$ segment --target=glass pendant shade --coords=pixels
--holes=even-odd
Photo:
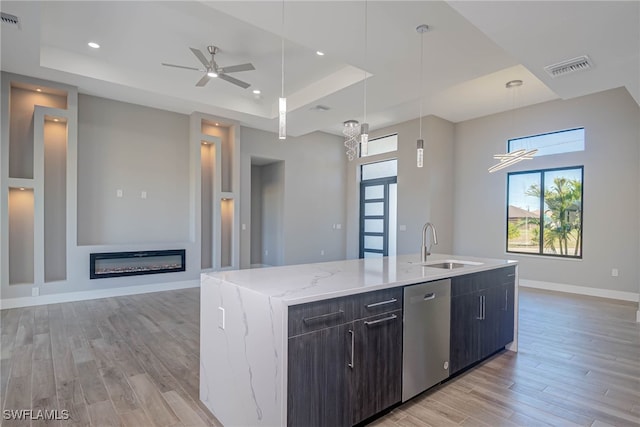
[[[418,169],[423,167],[423,162],[424,144],[424,140],[422,139],[418,139],[417,142],[417,165]]]
[[[286,98],[282,97],[279,100],[279,139],[286,139]]]
[[[360,156],[368,156],[368,130],[369,126],[367,123],[363,123],[361,126],[360,143]]]

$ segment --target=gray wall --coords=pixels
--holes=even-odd
[[[296,138],[290,137],[283,141],[278,139],[277,134],[249,128],[241,127],[241,155],[240,222],[246,225],[246,230],[241,230],[241,268],[247,268],[251,261],[251,157],[284,161],[284,188],[282,208],[282,234],[283,264],[294,264],[345,259],[345,216],[344,203],[346,196],[345,157],[342,138],[318,132]],[[333,224],[343,224],[342,229],[333,229]],[[319,255],[323,249],[325,255]]]
[[[261,201],[262,205],[261,210],[262,215],[261,224],[262,263],[275,266],[284,264],[284,211],[283,213],[284,203],[285,163],[281,161],[262,166],[260,189],[262,194]]]
[[[66,158],[67,152],[67,123],[49,121],[45,121],[44,126],[44,226],[44,255],[45,269],[44,274],[46,282],[66,279],[66,202],[67,198],[66,191],[67,184],[66,180],[67,172]]]
[[[419,135],[419,120],[413,120],[370,132],[370,139],[396,133],[398,134],[398,151],[354,160],[348,164],[349,190],[346,201],[348,212],[347,237],[347,258],[357,258],[359,251],[359,172],[361,164],[394,158],[398,158],[398,191],[397,220],[398,228],[406,225],[406,231],[397,231],[397,254],[416,254],[420,252],[422,226],[428,221],[434,223],[438,232],[438,245],[431,250],[435,253],[451,253],[453,245],[453,193],[453,124],[435,116],[423,117],[423,138],[425,142],[424,168],[416,168],[416,141]]]
[[[498,114],[457,124],[454,169],[455,184],[454,223],[454,249],[457,254],[516,259],[520,262],[520,276],[525,279],[631,292],[638,292],[639,228],[639,128],[640,114],[638,106],[625,89],[616,89],[566,101],[554,101],[519,109],[514,119],[511,113]],[[541,157],[520,163],[506,171],[527,170],[556,167],[584,165],[583,260],[573,260],[510,254],[505,253],[506,170],[490,174],[486,171],[494,162],[491,154],[505,151],[507,138],[530,135],[584,126],[586,151]],[[611,277],[611,268],[619,268],[619,277]]]
[[[83,245],[97,245],[185,241],[189,239],[189,122],[187,116],[171,112],[85,95],[79,95],[78,164],[78,244]],[[123,198],[116,198],[116,189],[123,189]],[[141,198],[141,191],[147,191],[147,199]]]

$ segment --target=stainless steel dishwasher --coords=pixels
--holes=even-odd
[[[402,396],[403,402],[446,379],[449,375],[450,333],[450,318],[451,280],[447,279],[404,287],[403,365]]]

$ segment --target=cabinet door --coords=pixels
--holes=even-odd
[[[289,426],[321,426],[334,427],[351,425],[351,413],[349,384],[352,373],[348,365],[351,360],[351,335],[348,331],[353,329],[353,324],[346,324],[288,338],[288,389],[287,422]]]
[[[500,348],[505,346],[509,343],[513,341],[514,335],[514,318],[515,314],[514,309],[514,282],[504,284],[499,287],[500,292],[499,293],[500,303],[498,314],[498,324],[497,347]]]
[[[482,311],[482,295],[478,292],[452,297],[451,302],[451,326],[450,349],[450,373],[452,374],[476,362],[479,358],[479,328]]]
[[[356,424],[401,401],[402,357],[402,310],[397,310],[392,312],[370,317],[354,322],[354,360],[352,389],[353,413],[352,424]]]

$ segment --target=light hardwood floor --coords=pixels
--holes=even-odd
[[[637,304],[520,288],[520,316],[519,353],[503,351],[471,370],[441,385],[418,396],[372,424],[376,426],[526,426],[640,426],[640,324],[635,323]]]
[[[46,424],[61,426],[188,426],[219,425],[217,421],[198,401],[199,341],[199,289],[183,290],[1,311],[0,407],[4,409],[65,409],[70,411],[71,420]],[[634,322],[636,306],[629,303],[522,289],[520,299],[520,353],[502,352],[470,371],[413,399],[371,424],[375,426],[529,426],[640,426],[640,325]],[[0,421],[3,426],[39,426],[45,422]]]

